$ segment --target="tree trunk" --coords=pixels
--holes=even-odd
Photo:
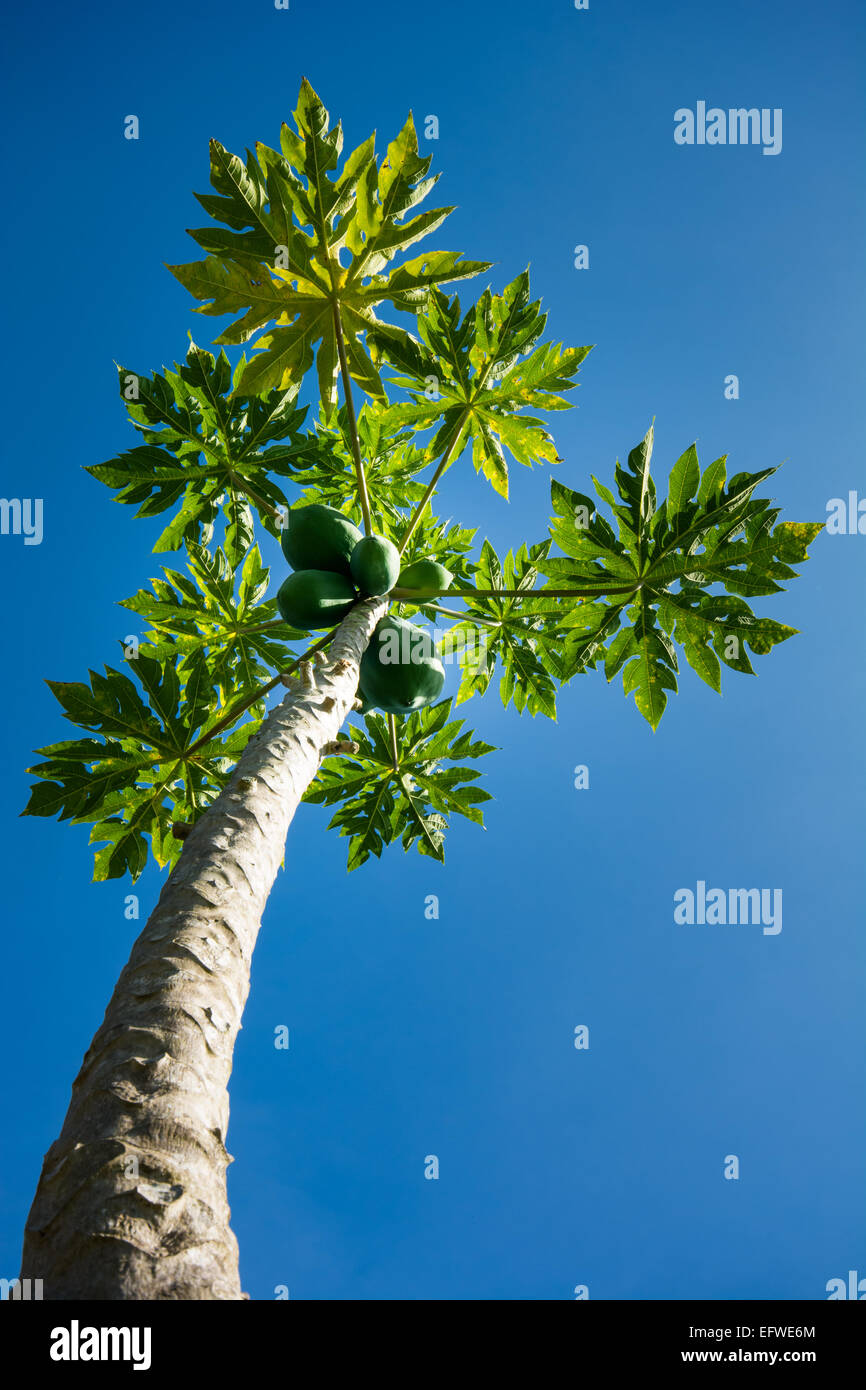
[[[293,687],[246,748],[225,789],[194,826],[119,979],[102,1023],[85,1056],[60,1136],[48,1150],[26,1227],[21,1278],[42,1278],[46,1300],[241,1300],[237,1242],[230,1228],[226,1187],[228,1094],[234,1044],[249,989],[251,959],[264,907],[283,856],[287,831],[297,805],[317,771],[325,744],[335,739],[356,695],[359,661],[387,604],[376,598],[358,605],[340,626],[325,664],[315,668],[316,689]]]

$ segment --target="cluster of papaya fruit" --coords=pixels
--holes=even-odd
[[[294,572],[283,582],[276,599],[283,620],[303,630],[331,629],[340,623],[359,599],[388,594],[396,587],[410,592],[419,603],[449,588],[453,575],[433,559],[420,559],[402,569],[399,551],[387,537],[365,536],[338,510],[318,504],[288,510],[288,523],[281,534],[282,551]],[[445,671],[427,632],[400,618],[387,615],[378,623],[362,661],[358,692],[363,712],[374,707],[389,713],[406,715],[436,700],[444,687]]]

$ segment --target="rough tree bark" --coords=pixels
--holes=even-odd
[[[315,688],[293,687],[248,745],[222,794],[195,824],[118,981],[103,1021],[85,1056],[61,1133],[48,1151],[26,1227],[21,1278],[42,1278],[46,1300],[241,1300],[237,1242],[230,1228],[226,1187],[228,1095],[233,1050],[249,988],[251,959],[265,904],[283,857],[287,830],[300,799],[316,773],[325,746],[335,738],[355,698],[360,659],[387,604],[375,598],[358,605],[339,627],[325,663],[315,668]]]

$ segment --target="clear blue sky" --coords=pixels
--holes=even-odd
[[[789,592],[755,606],[803,632],[760,662],[758,680],[727,673],[721,700],[687,670],[657,734],[599,673],[565,690],[558,724],[519,718],[488,699],[462,708],[472,726],[502,750],[487,760],[488,830],[454,827],[445,867],[397,851],[347,877],[344,848],[317,807],[298,815],[262,930],[231,1088],[230,1197],[250,1296],[325,1299],[568,1299],[584,1283],[593,1298],[824,1298],[827,1279],[865,1268],[862,1016],[864,971],[862,582],[866,536],[821,537]],[[498,289],[529,262],[555,340],[598,344],[581,371],[580,408],[555,419],[562,482],[586,491],[590,471],[605,479],[655,417],[659,476],[694,438],[704,463],[727,451],[733,472],[786,463],[771,485],[789,520],[824,519],[828,498],[866,493],[864,395],[863,9],[856,3],[638,3],[484,3],[268,4],[59,5],[55,2],[7,14],[12,60],[4,100],[6,171],[4,496],[44,497],[44,543],[0,536],[6,596],[3,742],[5,1119],[0,1157],[0,1276],[17,1273],[21,1232],[44,1152],[59,1130],[74,1076],[138,928],[122,914],[127,881],[93,886],[86,828],[19,818],[32,748],[72,735],[42,678],[79,679],[108,660],[131,625],[115,605],[159,571],[149,549],[157,532],[81,470],[135,442],[116,394],[113,358],[147,374],[218,331],[163,266],[199,255],[184,229],[204,222],[191,190],[206,191],[209,136],[239,152],[259,138],[273,145],[306,74],[356,145],[375,126],[386,141],[406,116],[439,115],[439,194],[460,206],[435,242],[497,263],[488,280]],[[515,470],[507,505],[466,466],[451,471],[441,506],[504,548],[547,532],[548,470]],[[783,889],[783,931],[674,925],[672,894],[699,881]],[[675,146],[673,112],[697,104],[783,108],[783,148]],[[151,868],[139,883],[143,912],[155,899],[161,877]],[[123,140],[122,120],[139,115],[141,140]],[[440,1157],[440,1181],[423,1179],[424,1155]],[[271,1045],[277,1024],[292,1030],[288,1053]],[[575,244],[590,246],[590,269],[573,269]],[[590,789],[572,788],[575,764],[589,765]],[[590,1050],[573,1049],[575,1025],[590,1026]],[[725,1155],[740,1157],[740,1180],[723,1180]],[[424,920],[427,894],[440,895],[440,920]],[[723,397],[727,374],[739,375],[740,400]]]

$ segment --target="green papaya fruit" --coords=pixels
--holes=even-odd
[[[442,591],[448,589],[453,581],[454,575],[446,568],[431,558],[424,558],[415,561],[400,571],[396,586],[402,589],[415,590],[419,599],[435,596]]]
[[[351,577],[350,561],[353,551],[363,535],[349,519],[336,509],[319,504],[306,506],[289,509],[287,523],[281,534],[282,550],[291,568],[296,571],[314,570],[329,571]]]
[[[277,594],[277,604],[283,619],[294,627],[305,630],[331,628],[342,622],[358,599],[351,582],[343,575],[323,570],[307,569],[294,572],[282,584]]]
[[[400,555],[395,545],[387,537],[367,536],[360,540],[353,551],[350,563],[352,577],[362,595],[375,596],[388,594],[396,583],[400,572]]]
[[[361,661],[359,691],[361,698],[387,713],[406,715],[435,701],[441,693],[445,680],[444,667],[436,655],[433,642],[428,633],[416,625],[395,617],[386,616],[379,622]]]

